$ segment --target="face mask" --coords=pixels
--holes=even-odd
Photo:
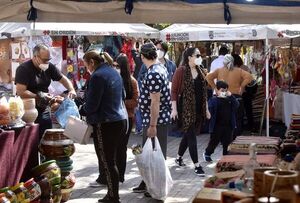
[[[160,50],[155,51],[157,52],[157,55],[159,59],[163,58],[164,56],[164,52]]]
[[[227,97],[227,92],[220,92],[219,97],[223,98]]]
[[[115,68],[115,69],[120,75],[120,69],[119,68]]]
[[[46,71],[49,67],[49,64],[40,64],[39,67],[42,71]]]
[[[202,65],[202,57],[199,57],[194,60],[195,65],[199,66]]]

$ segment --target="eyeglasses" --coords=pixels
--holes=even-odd
[[[52,59],[50,58],[44,59],[39,56],[38,56],[41,60],[42,62],[47,63]]]
[[[201,54],[200,54],[193,55],[197,58],[201,57]]]

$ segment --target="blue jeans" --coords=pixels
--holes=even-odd
[[[138,132],[142,131],[143,127],[142,126],[142,119],[140,109],[139,111],[138,107],[135,113],[135,120],[136,128],[136,132]]]

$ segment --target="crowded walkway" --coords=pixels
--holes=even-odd
[[[186,163],[186,166],[181,168],[175,164],[175,160],[178,148],[181,138],[172,137],[168,136],[168,142],[167,161],[174,183],[174,185],[170,193],[165,201],[166,203],[175,202],[183,202],[181,203],[191,202],[198,191],[202,188],[203,182],[209,175],[213,174],[215,165],[222,152],[221,147],[216,148],[216,153],[212,154],[213,163],[206,163],[203,159],[202,154],[209,140],[209,134],[202,134],[197,137],[199,160],[203,168],[207,175],[203,178],[197,176],[192,169],[193,167],[193,162],[189,159],[189,155],[187,152],[183,157]],[[98,170],[97,160],[92,141],[87,145],[80,145],[76,144],[76,151],[72,158],[74,162],[74,171],[76,178],[76,184],[71,199],[67,202],[72,203],[96,203],[100,196],[104,196],[106,194],[107,190],[105,186],[98,188],[94,188],[88,187],[88,184],[97,178]],[[136,186],[140,183],[141,179],[134,157],[130,149],[128,149],[127,167],[125,177],[125,182],[120,185],[120,201],[123,203],[137,203],[148,202],[146,203],[159,202],[151,198],[145,197],[143,193],[138,194],[136,193],[132,193],[132,188]],[[132,146],[134,144],[142,142],[142,137],[137,135],[131,135],[130,137],[128,146]]]

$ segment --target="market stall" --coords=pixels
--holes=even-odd
[[[265,83],[265,96],[266,100],[273,96],[274,100],[274,94],[270,95],[270,90],[275,87],[270,86],[270,80],[273,81],[268,72],[275,70],[269,70],[270,65],[269,61],[271,54],[271,47],[275,47],[272,45],[286,45],[287,41],[289,44],[291,38],[295,38],[299,36],[300,26],[298,25],[256,25],[239,24],[229,25],[207,24],[173,24],[160,32],[161,34],[160,38],[164,41],[173,42],[185,42],[202,41],[213,42],[217,41],[226,42],[242,42],[248,45],[252,43],[254,45],[254,49],[246,46],[246,48],[241,53],[245,63],[248,67],[253,66],[253,58],[256,64],[255,69],[259,68],[258,72],[264,73]],[[270,119],[269,111],[266,111],[266,133],[269,137],[269,117]],[[253,102],[262,108],[263,101],[259,97],[258,102]],[[264,51],[262,43],[258,47],[255,51],[255,47],[260,42],[259,41],[264,42]],[[270,109],[270,104],[266,101],[266,109]],[[264,92],[260,91],[259,95]]]

